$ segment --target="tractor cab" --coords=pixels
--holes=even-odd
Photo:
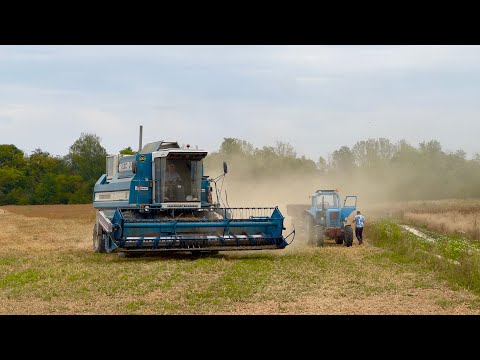
[[[316,192],[312,197],[312,208],[315,208],[320,210],[323,209],[334,208],[338,208],[339,206],[339,197],[338,193],[330,192],[324,193],[326,192]]]
[[[324,218],[327,227],[342,227],[343,222],[356,208],[356,204],[357,196],[346,196],[344,200],[343,207],[341,205],[340,195],[337,189],[325,189],[323,190],[318,190],[311,196],[312,200],[311,214],[317,218],[317,222],[321,223]]]

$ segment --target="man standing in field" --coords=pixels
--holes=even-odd
[[[357,210],[357,214],[352,222],[353,223],[355,223],[355,234],[357,239],[359,243],[359,245],[362,245],[363,241],[363,231],[365,218],[364,217],[359,210],[358,212]]]

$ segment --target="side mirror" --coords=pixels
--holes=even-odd
[[[228,169],[226,161],[223,162],[223,167],[224,173],[225,175],[228,171]]]

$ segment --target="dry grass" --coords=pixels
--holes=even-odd
[[[464,236],[473,240],[480,240],[480,234],[478,221],[476,220],[480,218],[480,210],[469,213],[462,213],[458,211],[446,211],[442,213],[433,214],[431,213],[426,213],[404,212],[404,219],[412,223],[419,225],[425,225],[430,229],[441,233],[454,234],[459,234]]]
[[[445,234],[460,235],[472,240],[480,240],[480,200],[476,199],[446,199],[444,200],[418,201],[412,201],[393,204],[379,204],[370,206],[369,211],[376,216],[388,215],[396,217],[416,225],[425,226],[431,230]]]
[[[355,245],[350,248],[329,243],[323,248],[306,248],[298,238],[284,250],[222,253],[216,256],[197,258],[184,254],[139,258],[120,258],[114,254],[94,254],[91,248],[91,234],[93,225],[92,206],[58,206],[59,215],[53,207],[15,207],[16,213],[10,212],[11,207],[3,207],[0,219],[0,314],[480,314],[479,298],[463,289],[454,289],[419,264],[396,262],[387,252],[369,244],[367,231],[366,246]]]
[[[40,217],[52,219],[71,219],[79,221],[93,222],[95,219],[95,210],[91,204],[77,204],[73,205],[37,205],[33,206],[27,205],[12,205],[0,206],[0,213],[5,212],[24,215],[28,217]]]

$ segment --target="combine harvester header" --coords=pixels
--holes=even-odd
[[[93,205],[96,210],[96,221],[93,231],[93,247],[96,252],[133,252],[166,251],[214,252],[230,250],[284,249],[288,244],[286,240],[293,232],[285,237],[281,234],[284,228],[284,217],[277,207],[253,208],[238,208],[220,207],[220,196],[216,185],[218,180],[227,174],[227,163],[223,163],[224,174],[212,179],[204,174],[203,160],[207,155],[207,151],[180,147],[177,142],[159,141],[147,144],[142,149],[142,125],[140,129],[139,152],[134,155],[109,155],[106,159],[106,171],[95,184],[93,198]],[[213,201],[213,183],[215,187],[216,202]]]

